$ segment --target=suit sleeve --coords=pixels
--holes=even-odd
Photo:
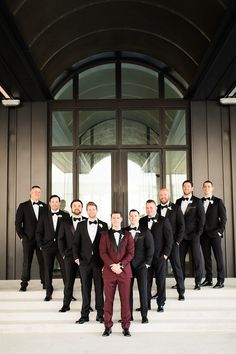
[[[148,229],[145,234],[145,247],[146,255],[145,264],[149,265],[149,266],[151,265],[154,252],[154,243],[152,234]]]
[[[66,246],[65,231],[65,222],[63,221],[60,227],[58,234],[58,245],[59,251],[63,258],[65,255]]]
[[[15,225],[16,231],[20,239],[22,239],[26,236],[23,229],[23,221],[24,215],[23,206],[20,204],[16,212]]]
[[[36,230],[36,240],[39,248],[41,249],[43,244],[44,230],[44,218],[45,217],[41,216],[38,221],[38,222]]]
[[[201,200],[199,198],[197,208],[197,219],[198,217],[197,223],[197,227],[198,227],[197,231],[197,235],[200,236],[203,232],[205,221],[206,215],[205,217],[205,212],[203,204]]]
[[[81,226],[79,222],[78,224],[74,234],[74,240],[72,249],[73,253],[74,260],[81,258],[79,256],[80,254],[81,240],[80,228]]]
[[[132,233],[130,233],[126,231],[127,243],[126,253],[124,258],[120,262],[123,266],[125,268],[127,264],[131,262],[131,261],[134,257],[134,248],[135,248],[134,244],[134,240],[131,234]]]
[[[101,237],[99,246],[99,250],[100,256],[105,266],[109,268],[111,264],[115,263],[114,262],[110,257],[108,251],[107,242],[108,232],[106,231],[101,233]]]
[[[219,223],[219,227],[218,231],[221,235],[222,238],[223,236],[223,234],[225,230],[226,220],[227,222],[226,210],[225,206],[222,200],[220,199],[219,198],[218,211]]]
[[[172,249],[173,241],[173,233],[171,225],[168,219],[165,218],[163,226],[163,231],[165,242],[163,253],[165,255],[169,257],[170,254]]]
[[[184,237],[185,227],[185,223],[184,216],[180,207],[178,206],[177,205],[176,218],[176,242],[178,242],[180,244]]]

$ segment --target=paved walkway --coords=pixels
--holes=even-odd
[[[41,288],[38,280],[31,281],[27,293],[19,292],[19,281],[0,281],[0,343],[1,353],[8,354],[75,354],[115,354],[119,353],[126,354],[183,354],[187,353],[194,354],[198,353],[203,354],[236,354],[236,278],[227,278],[224,289],[203,288],[199,291],[193,291],[194,280],[186,279],[186,300],[182,302],[177,301],[177,291],[170,288],[174,283],[174,279],[167,279],[167,300],[164,313],[156,313],[156,302],[152,299],[152,309],[149,313],[149,324],[141,324],[140,312],[134,312],[134,320],[130,328],[132,337],[126,339],[121,333],[121,327],[117,321],[120,317],[119,298],[115,299],[113,334],[109,337],[102,337],[103,325],[95,322],[96,312],[91,313],[89,322],[82,325],[74,323],[80,316],[81,299],[80,284],[77,279],[75,295],[79,300],[71,303],[71,311],[64,313],[57,312],[62,305],[63,292],[61,280],[54,280],[54,287],[53,300],[49,302],[43,302],[45,292]],[[137,290],[135,290],[135,308],[139,305]],[[91,304],[94,308],[94,298]]]

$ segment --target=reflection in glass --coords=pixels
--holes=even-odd
[[[98,206],[98,217],[107,222],[111,221],[110,220],[111,206],[111,154],[106,152],[99,153],[93,152],[81,152],[79,155],[79,196],[85,205],[90,201],[94,201]]]
[[[142,145],[160,144],[160,128],[159,111],[157,110],[141,111],[143,110],[136,111],[131,110],[127,111],[122,111],[122,144],[137,145],[137,144]]]
[[[156,202],[157,198],[158,192],[160,188],[160,156],[159,152],[129,152],[128,155],[128,210],[135,208],[139,211],[141,215],[145,215],[145,203],[147,199],[154,199]]]
[[[65,200],[65,210],[70,211],[70,204],[73,198],[73,180],[72,176],[73,168],[73,152],[52,152],[52,174],[51,193],[59,195],[61,199]],[[64,202],[61,203],[64,204]]]
[[[130,99],[134,99],[155,98],[159,98],[158,79],[159,76],[157,72],[143,66],[133,64],[123,63],[122,66],[122,98]]]
[[[165,95],[163,96],[167,99],[183,99],[183,95],[179,89],[178,89],[176,85],[174,85],[171,81],[166,78],[164,78],[164,89]]]
[[[73,79],[71,79],[60,89],[54,97],[55,100],[64,100],[73,99]]]
[[[164,136],[166,145],[185,145],[186,143],[186,115],[185,110],[164,110],[165,128],[165,132]]]
[[[116,142],[116,117],[114,111],[80,111],[79,116],[79,145],[114,145]]]
[[[182,185],[183,181],[187,179],[187,160],[186,151],[166,151],[166,185],[170,192],[171,198],[171,199],[174,203],[178,197],[179,198],[182,194]]]
[[[73,112],[71,111],[55,111],[53,112],[52,113],[52,146],[69,146],[73,145]]]
[[[79,74],[79,99],[111,99],[115,98],[115,64],[107,64],[101,65],[86,70]]]

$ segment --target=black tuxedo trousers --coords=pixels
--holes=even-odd
[[[147,317],[148,308],[147,289],[147,269],[145,265],[143,267],[133,268],[132,266],[132,270],[133,276],[131,279],[130,299],[130,303],[131,317],[133,316],[133,289],[135,277],[137,280],[138,289],[140,301],[141,315],[143,317]]]

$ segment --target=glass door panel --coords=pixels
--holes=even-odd
[[[111,205],[111,195],[112,191],[111,184],[111,152],[80,152],[78,164],[79,168],[79,198],[83,201],[84,205],[84,211],[83,213],[86,217],[86,212],[85,207],[88,202],[92,201],[96,203],[98,207],[98,217],[102,220],[108,222],[110,221]]]
[[[160,152],[128,152],[127,156],[128,188],[128,210],[133,209],[137,209],[141,215],[145,214],[145,203],[147,199],[153,199],[157,201],[158,190],[160,189],[160,178],[161,174],[160,167]]]

